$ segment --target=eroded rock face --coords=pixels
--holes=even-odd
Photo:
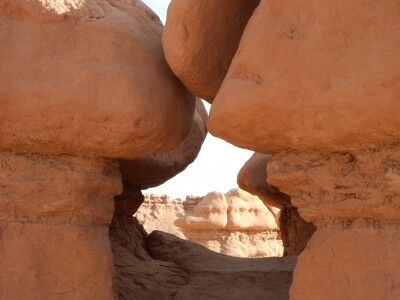
[[[239,44],[243,32],[248,20],[258,4],[260,0],[231,0],[227,1],[213,0],[172,0],[168,10],[167,22],[163,36],[163,44],[166,58],[171,68],[178,77],[193,94],[212,102],[220,87]]]
[[[162,26],[156,15],[138,0],[88,0],[44,1],[4,0],[0,5],[0,20],[2,27],[0,34],[0,51],[4,62],[0,70],[0,121],[0,148],[16,151],[56,155],[66,154],[90,157],[132,158],[142,155],[171,150],[180,144],[189,133],[193,121],[194,99],[183,87],[170,70],[164,58],[161,41]]]
[[[281,208],[278,221],[279,226],[284,249],[284,255],[298,255],[303,251],[316,228],[311,222],[308,222],[301,218],[296,207],[292,206],[289,196],[279,191],[280,190],[268,183],[267,166],[273,156],[259,153],[255,153],[246,163],[239,172],[237,180],[240,187],[249,192],[258,196],[265,204]]]
[[[114,159],[129,159],[171,150],[179,146],[188,135],[192,127],[195,100],[170,70],[164,58],[161,39],[162,26],[159,20],[140,0],[6,0],[0,2],[0,50],[2,54],[0,76],[0,299],[113,299],[114,293],[112,279],[114,271],[108,231],[114,211],[113,197],[122,192],[122,182],[118,164]],[[134,213],[141,202],[129,201],[142,195],[135,183],[125,181],[123,197],[116,204],[116,213]],[[195,118],[204,130],[204,115]]]
[[[113,267],[108,234],[108,227],[111,221],[113,212],[113,197],[121,192],[122,186],[117,164],[112,162],[60,156],[55,157],[26,154],[14,154],[10,152],[0,152],[0,295],[0,299],[53,299],[61,296],[70,299],[111,299],[113,294],[112,279]]]
[[[146,195],[143,203],[138,210],[135,215],[137,219],[147,232],[150,233],[157,230],[173,234],[178,237],[184,239],[186,238],[183,233],[181,229],[174,224],[175,221],[185,215],[182,201],[179,199],[170,199],[166,196],[159,197],[154,195]]]
[[[267,165],[270,160],[272,156],[267,154],[258,153],[254,153],[251,158],[247,161],[238,174],[237,181],[240,188],[254,195],[256,195],[265,203],[273,207],[282,208],[287,206],[291,206],[290,197],[280,192],[277,188],[272,186],[268,184],[267,179]]]
[[[220,299],[229,295],[230,299],[287,299],[294,266],[297,260],[293,257],[277,258],[248,259],[229,257],[213,252],[199,245],[179,239],[175,236],[157,231],[155,231],[148,236],[141,226],[133,217],[128,215],[115,214],[110,229],[110,237],[116,265],[116,296],[122,299],[171,299]]]
[[[317,230],[310,240],[307,247],[299,257],[290,294],[297,299],[323,298],[327,297],[337,299],[349,297],[353,299],[395,299],[400,296],[399,265],[398,257],[395,253],[400,244],[399,235],[399,220],[400,214],[398,197],[400,172],[399,165],[399,146],[387,146],[377,149],[346,152],[324,153],[315,151],[303,152],[293,150],[277,154],[268,166],[269,182],[292,196],[292,203],[298,207],[301,216],[317,225]]]
[[[139,157],[133,160],[124,160],[120,162],[120,167],[123,180],[144,189],[160,185],[184,170],[189,164],[193,162],[198,155],[207,134],[205,126],[208,116],[203,103],[200,99],[197,99],[195,112],[191,131],[184,141],[176,148],[168,152],[149,155],[143,157]]]
[[[233,189],[225,195],[215,192],[210,193],[206,196],[194,207],[192,212],[178,219],[175,224],[182,229],[186,237],[190,240],[205,246],[214,251],[231,256],[248,257],[281,256],[283,251],[280,235],[276,221],[278,218],[279,210],[265,206],[258,198],[238,189]]]
[[[336,150],[361,149],[389,143],[398,143],[400,136],[400,120],[397,113],[400,104],[398,100],[400,60],[395,59],[400,50],[400,3],[396,0],[387,0],[384,4],[372,1],[357,0],[343,6],[341,1],[327,1],[288,2],[262,0],[248,23],[238,50],[211,109],[208,128],[211,133],[236,145],[263,153],[269,153],[287,149],[315,149]]]

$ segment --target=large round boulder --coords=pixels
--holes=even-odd
[[[262,0],[249,21],[237,52],[221,88],[212,105],[208,127],[211,133],[241,147],[264,153],[269,153],[287,149],[317,149],[345,151],[391,143],[397,143],[400,139],[400,119],[398,115],[400,108],[400,61],[398,57],[400,50],[400,4],[399,0],[375,1],[357,0],[344,2],[340,0],[278,1]]]
[[[168,10],[167,22],[163,36],[163,44],[166,58],[173,71],[191,92],[202,98],[212,102],[220,87],[235,53],[248,20],[258,4],[260,0],[172,0]]]
[[[46,154],[64,154],[91,157],[132,158],[142,155],[170,150],[180,144],[190,132],[195,100],[171,72],[164,58],[161,38],[163,27],[156,15],[139,0],[66,0],[60,1],[30,0],[3,0],[0,4],[0,49],[1,57],[0,78],[0,148],[23,152]]]
[[[196,104],[196,108],[191,131],[185,140],[176,148],[171,151],[139,157],[133,160],[124,160],[119,163],[123,181],[140,188],[145,189],[160,185],[184,170],[187,166],[193,162],[199,153],[207,133],[205,126],[207,119],[207,113],[201,100],[197,99]]]

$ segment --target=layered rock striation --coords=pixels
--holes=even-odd
[[[220,193],[214,192],[208,194],[194,207],[192,212],[178,219],[175,223],[183,232],[188,239],[204,246],[211,250],[224,254],[232,256],[245,257],[259,257],[282,256],[283,252],[282,242],[279,229],[276,221],[278,218],[279,210],[266,206],[258,198],[238,189],[233,189],[225,195]]]
[[[399,131],[400,125],[397,115],[398,105],[400,64],[396,57],[400,49],[399,28],[400,5],[398,1],[390,0],[381,3],[361,0],[353,1],[345,6],[339,1],[284,2],[262,0],[248,23],[235,56],[212,106],[208,126],[209,132],[236,145],[264,153],[271,153],[272,157],[266,168],[268,187],[272,186],[290,197],[291,204],[298,209],[299,217],[316,225],[316,230],[299,257],[290,294],[292,299],[398,299],[400,294],[399,260],[395,250],[399,243],[398,154]]]
[[[247,161],[240,171],[237,178],[238,185],[243,189],[258,196],[265,204],[273,207],[277,207],[281,209],[279,215],[278,222],[283,243],[284,249],[284,255],[299,255],[305,248],[309,239],[315,231],[316,227],[310,222],[305,221],[299,214],[296,206],[293,205],[289,196],[283,193],[277,188],[268,182],[268,178],[267,165],[270,163],[272,156],[266,154],[254,153],[252,157]]]
[[[161,39],[162,25],[154,13],[138,0],[42,1],[5,0],[0,3],[0,50],[2,57],[0,72],[0,212],[0,299],[113,299],[118,293],[113,284],[114,267],[108,232],[114,209],[113,198],[122,192],[134,199],[140,192],[134,182],[123,182],[118,161],[125,161],[152,154],[171,151],[187,139],[194,123],[199,124],[201,138],[192,143],[199,149],[205,134],[203,110],[194,121],[195,99],[171,72],[164,58]],[[121,206],[133,213],[141,202],[128,200]],[[192,158],[182,160],[180,169],[191,162]]]
[[[144,200],[140,207],[135,214],[135,216],[139,222],[144,228],[146,232],[150,233],[157,230],[172,234],[180,238],[184,239],[186,238],[181,229],[174,224],[175,221],[185,215],[183,203],[180,199],[171,199],[167,196],[157,196],[152,194],[150,195],[145,195]]]

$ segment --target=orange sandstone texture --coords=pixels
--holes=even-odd
[[[399,185],[400,173],[399,146],[386,146],[381,148],[348,152],[324,153],[316,151],[301,152],[293,150],[276,154],[268,166],[269,182],[292,196],[292,201],[303,218],[316,224],[317,230],[311,238],[306,248],[299,257],[294,276],[294,280],[291,290],[291,296],[295,299],[325,298],[334,299],[398,299],[400,295],[400,274],[399,267],[400,261],[396,250],[399,246],[400,220],[400,189]]]
[[[0,70],[0,121],[0,148],[25,152],[56,155],[67,154],[91,157],[132,158],[142,155],[171,150],[184,140],[189,133],[192,123],[195,101],[169,69],[163,54],[161,36],[163,28],[156,15],[138,0],[87,0],[43,1],[2,0],[0,6],[0,51],[2,59]]]
[[[254,153],[251,158],[247,161],[238,174],[237,178],[237,182],[240,188],[250,193],[258,196],[262,201],[268,205],[273,206],[278,208],[282,208],[291,205],[290,198],[289,196],[282,193],[275,187],[268,184],[267,179],[268,178],[267,171],[267,163],[271,160],[272,156],[267,154],[258,153]]]
[[[316,225],[316,231],[299,257],[290,294],[292,299],[398,299],[400,295],[399,257],[394,254],[399,244],[400,207],[399,202],[399,118],[400,62],[397,58],[400,48],[400,2],[395,0],[375,1],[368,0],[342,1],[274,1],[261,0],[260,4],[248,23],[238,50],[222,85],[213,103],[207,128],[211,133],[239,146],[274,155],[266,171],[268,184],[289,195],[301,218]]]
[[[113,295],[113,267],[108,234],[108,227],[111,221],[113,212],[113,196],[121,192],[122,186],[117,164],[98,160],[91,160],[61,156],[53,157],[28,154],[14,154],[10,152],[0,152],[0,235],[1,239],[0,256],[0,299],[55,299],[61,296],[65,299],[111,299]]]
[[[6,0],[0,2],[0,87],[0,299],[111,299],[119,292],[113,288],[113,266],[108,230],[114,211],[113,197],[122,192],[122,182],[117,161],[111,159],[131,159],[145,155],[172,150],[186,139],[192,127],[195,100],[171,72],[164,58],[161,40],[162,25],[156,16],[138,0],[49,0]],[[122,198],[116,201],[115,211],[135,212],[141,203]],[[142,194],[134,184],[124,185],[124,197],[136,198]],[[204,122],[203,111],[197,118]]]
[[[267,166],[273,156],[259,153],[254,153],[252,157],[247,161],[240,171],[237,178],[238,184],[241,188],[256,195],[267,205],[281,208],[279,215],[278,222],[281,236],[284,248],[284,255],[298,255],[303,251],[306,246],[308,241],[317,228],[314,225],[300,217],[296,207],[292,205],[289,196],[279,191],[280,190],[268,183]]]
[[[172,70],[192,93],[212,103],[220,87],[238,47],[243,32],[248,20],[259,3],[259,0],[186,0],[172,0],[168,10],[166,25],[163,35],[163,44],[166,58]]]
[[[195,112],[191,131],[184,141],[177,147],[171,151],[148,155],[139,157],[133,160],[121,160],[120,165],[123,181],[144,189],[160,185],[169,179],[173,177],[182,171],[191,163],[195,160],[199,152],[207,134],[205,126],[208,116],[203,103],[200,99],[197,99]]]
[[[340,0],[283,1],[273,0],[262,0],[249,21],[227,75],[213,103],[207,128],[211,133],[236,145],[264,153],[269,153],[285,149],[315,149],[336,150],[359,149],[398,142],[400,138],[400,120],[397,113],[400,109],[399,93],[400,85],[400,61],[397,57],[400,50],[400,2],[396,0],[375,1],[371,0],[357,0],[344,3]]]

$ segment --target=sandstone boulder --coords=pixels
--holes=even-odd
[[[171,72],[164,58],[161,40],[162,26],[157,17],[140,0],[87,0],[43,1],[5,0],[0,3],[0,48],[2,63],[0,69],[0,148],[23,152],[47,154],[65,154],[90,157],[131,158],[172,149],[184,140],[190,131],[193,117],[194,100]]]
[[[190,133],[182,143],[175,149],[168,152],[148,155],[143,157],[139,157],[133,160],[124,160],[120,162],[120,168],[123,180],[144,189],[160,185],[169,179],[173,177],[185,169],[188,165],[194,161],[198,154],[205,139],[207,132],[205,126],[208,116],[203,104],[200,99],[197,99],[193,123]]]
[[[303,251],[316,228],[313,224],[304,220],[299,214],[296,207],[292,206],[291,200],[289,196],[279,191],[280,190],[268,183],[268,172],[267,168],[272,157],[266,154],[254,153],[252,157],[247,161],[238,174],[238,185],[243,189],[258,196],[265,204],[281,208],[279,215],[278,222],[281,236],[284,248],[284,255],[298,255]]]
[[[381,2],[362,0],[348,2],[344,6],[342,1],[293,1],[289,2],[262,0],[247,26],[238,50],[211,110],[208,128],[211,133],[241,147],[264,153],[269,153],[284,149],[311,149],[340,150],[359,149],[381,145],[385,143],[398,143],[400,136],[400,120],[397,113],[400,109],[399,95],[400,83],[400,60],[396,59],[400,50],[400,1],[394,0]]]
[[[267,165],[271,158],[271,155],[259,153],[254,153],[251,158],[247,161],[238,174],[237,181],[240,188],[254,195],[256,195],[265,203],[271,206],[282,208],[286,206],[290,206],[290,198],[287,194],[282,193],[276,188],[268,184],[267,179]]]
[[[173,71],[191,92],[202,98],[212,102],[219,89],[239,44],[240,39],[248,20],[258,4],[260,0],[231,0],[227,1],[215,0],[172,0],[168,10],[167,22],[163,36],[163,44],[166,58]]]

